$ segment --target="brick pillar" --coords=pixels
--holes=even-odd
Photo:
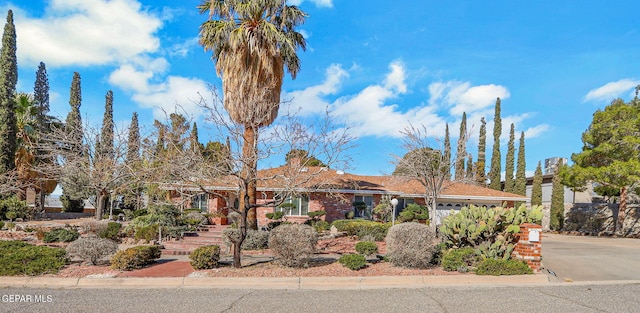
[[[511,257],[514,259],[524,260],[533,271],[537,273],[540,272],[541,264],[541,244],[542,226],[540,225],[527,223],[520,225],[520,232],[517,234],[518,240],[512,253]]]

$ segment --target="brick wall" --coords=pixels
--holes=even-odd
[[[541,250],[542,226],[540,225],[527,223],[520,225],[520,232],[517,234],[518,240],[512,254],[512,258],[526,261],[530,268],[536,273],[540,272],[541,264]]]

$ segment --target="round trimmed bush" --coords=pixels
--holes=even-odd
[[[317,232],[310,226],[302,224],[285,224],[277,227],[270,232],[269,239],[269,247],[278,258],[279,262],[286,266],[295,267],[299,267],[307,265],[308,260],[314,253],[318,238]]]
[[[355,249],[358,253],[366,256],[371,255],[378,253],[378,247],[376,243],[375,242],[367,241],[360,241],[362,242],[358,242],[355,246]]]
[[[338,262],[344,266],[352,270],[358,270],[366,267],[366,260],[364,255],[360,254],[345,254],[347,255],[343,255],[339,258]]]
[[[193,268],[197,270],[207,269],[211,269],[217,267],[220,257],[220,247],[217,245],[210,245],[208,246],[203,246],[196,249],[189,254],[190,263]]]
[[[154,245],[155,246],[137,246],[118,251],[111,259],[111,267],[115,269],[125,270],[129,270],[141,268],[153,262],[161,256],[161,253],[159,247]]]
[[[414,222],[409,222],[391,226],[385,239],[387,247],[387,256],[390,262],[396,266],[412,268],[426,268],[430,266],[434,253],[437,242],[435,234],[429,227],[423,224],[419,224]]]

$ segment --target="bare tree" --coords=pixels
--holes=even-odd
[[[424,188],[424,199],[429,208],[429,215],[432,220],[431,227],[435,229],[436,225],[435,221],[437,204],[436,200],[450,181],[452,167],[459,162],[464,162],[466,155],[456,153],[457,156],[452,157],[444,153],[441,148],[434,147],[429,138],[427,130],[425,126],[418,128],[412,125],[408,125],[401,133],[403,136],[403,146],[407,153],[403,156],[393,155],[394,161],[396,168],[393,175],[398,175],[400,179],[413,180],[419,181]],[[474,178],[463,178],[459,181],[471,180]]]
[[[240,234],[239,238],[231,238],[233,245],[235,267],[241,267],[241,246],[246,236],[248,227],[247,218],[250,211],[254,212],[259,207],[275,207],[290,196],[294,196],[314,190],[322,190],[330,193],[335,183],[325,174],[330,168],[345,169],[350,161],[345,152],[352,147],[351,137],[347,133],[348,129],[333,126],[330,112],[313,121],[303,120],[294,114],[281,114],[276,123],[268,127],[258,127],[254,129],[258,139],[254,148],[255,154],[248,154],[243,150],[247,126],[230,119],[219,101],[208,103],[203,98],[199,104],[207,111],[207,126],[212,127],[211,131],[219,142],[226,142],[227,150],[222,152],[226,156],[213,158],[218,162],[207,162],[201,153],[193,153],[194,149],[182,149],[179,155],[172,155],[172,164],[180,168],[171,172],[181,175],[180,179],[165,183],[165,187],[171,186],[175,189],[185,190],[190,187],[196,191],[223,197],[227,195],[211,188],[213,184],[227,186],[234,194],[246,197],[238,209],[231,207],[227,208],[240,214],[239,226]],[[308,160],[268,170],[259,171],[251,164],[257,164],[269,167],[269,161],[279,155],[284,161],[285,154],[292,150],[303,150],[323,161],[325,167],[313,167],[306,164]],[[256,202],[249,201],[249,189],[266,181],[278,185],[278,197],[264,197]],[[212,98],[219,99],[214,89]]]
[[[127,149],[127,143],[126,132],[114,131],[113,150],[108,151],[101,148],[100,139],[100,128],[86,125],[83,130],[81,139],[70,135],[64,127],[54,128],[40,143],[42,151],[46,151],[50,157],[57,160],[58,166],[52,167],[50,171],[66,186],[71,197],[89,199],[96,207],[95,218],[100,220],[108,204],[107,200],[110,195],[119,193],[124,186],[123,182],[131,178],[134,174],[124,162]],[[83,153],[79,154],[68,146],[83,146]]]

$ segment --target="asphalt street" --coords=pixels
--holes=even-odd
[[[562,284],[515,287],[511,286],[495,287],[462,286],[404,289],[346,290],[262,290],[192,289],[46,289],[12,288],[0,289],[0,312],[137,312],[301,312],[479,312],[640,312],[640,284]],[[36,297],[43,302],[35,302]]]

